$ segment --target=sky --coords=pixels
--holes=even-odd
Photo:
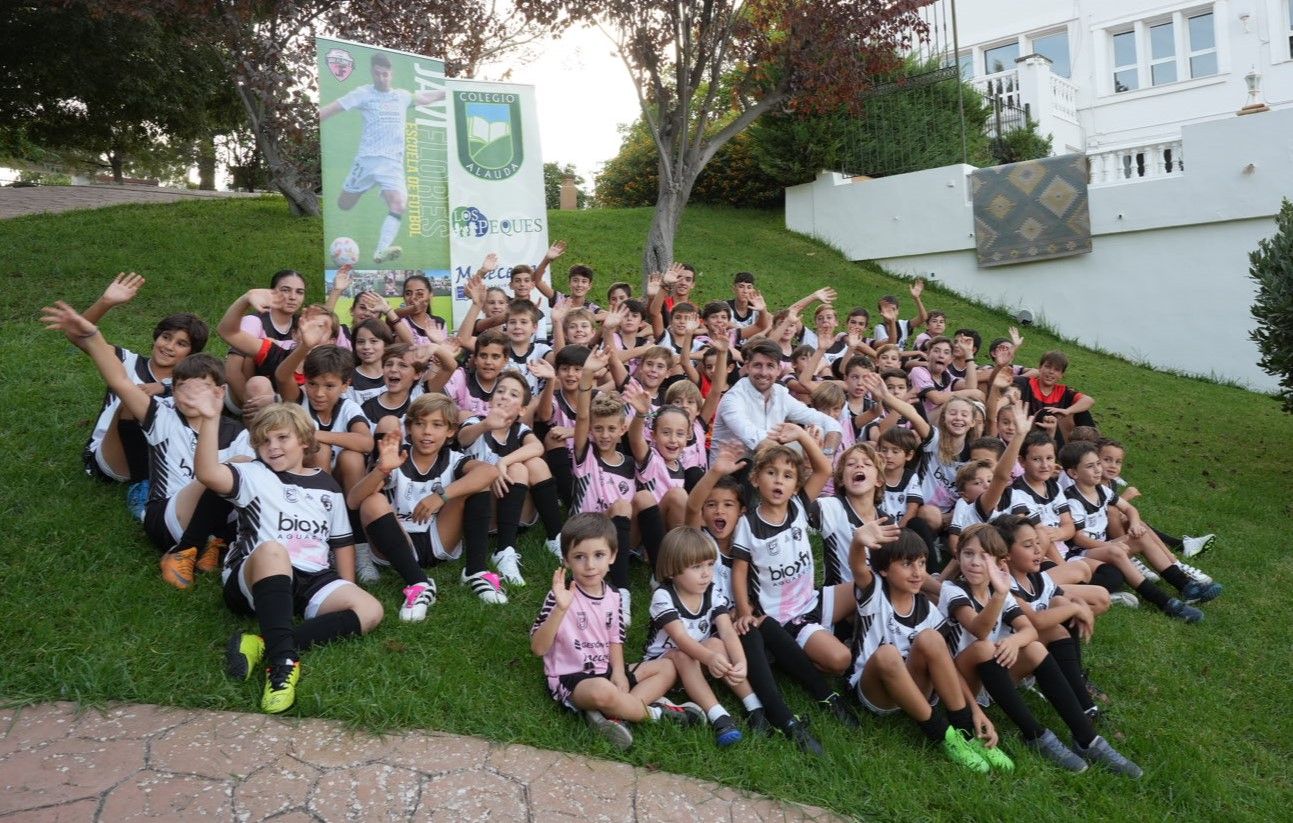
[[[573,163],[586,181],[585,189],[591,192],[594,174],[619,151],[620,139],[617,126],[630,123],[639,115],[637,98],[626,68],[616,52],[612,41],[597,29],[585,26],[571,29],[539,52],[533,60],[523,63],[506,61],[482,66],[477,72],[479,79],[500,79],[507,68],[512,69],[507,81],[535,85],[544,162]]]

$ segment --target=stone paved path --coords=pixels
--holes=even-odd
[[[335,721],[173,709],[130,704],[80,712],[69,702],[0,710],[0,821],[116,821],[140,818],[188,820],[201,816],[242,821],[272,818],[284,821],[409,819],[443,821],[732,821],[831,821],[839,819],[822,809],[786,804],[695,779],[602,760],[455,735],[415,732],[381,737],[351,732]]]
[[[131,203],[166,203],[184,200],[235,197],[263,196],[259,194],[224,192],[194,191],[169,188],[129,185],[96,184],[83,186],[0,187],[0,219],[32,214],[61,212],[76,209],[94,208]]]

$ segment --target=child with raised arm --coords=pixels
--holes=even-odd
[[[980,523],[967,528],[955,557],[959,574],[942,582],[938,609],[948,619],[949,643],[959,671],[982,706],[994,700],[1021,731],[1026,745],[1060,767],[1075,772],[1085,771],[1088,761],[1105,764],[1112,771],[1138,779],[1142,770],[1097,735],[1056,660],[1038,640],[1038,633],[1010,593],[1013,581],[1006,564],[1007,548],[999,533],[992,526]],[[1053,732],[1041,725],[1018,693],[1016,682],[1029,675],[1035,678],[1038,688],[1056,710],[1073,735],[1075,750],[1068,749]]]
[[[536,331],[542,314],[536,306],[527,300],[514,299],[509,303],[507,319],[504,329],[507,342],[504,352],[506,358],[505,365],[510,365],[525,376],[533,394],[539,391],[538,379],[529,371],[529,364],[533,361],[545,358],[551,348],[547,343],[536,341]]]
[[[83,463],[87,475],[103,481],[134,482],[128,500],[140,518],[147,498],[149,448],[136,419],[122,407],[120,397],[110,389],[106,393],[92,433],[83,450]],[[151,395],[165,396],[170,390],[172,369],[189,354],[203,352],[208,338],[208,328],[202,320],[189,312],[164,316],[153,329],[153,344],[149,356],[144,357],[120,346],[112,348],[129,379]],[[84,312],[85,319],[96,325],[112,308],[131,302],[145,282],[145,278],[133,273],[120,273],[107,287],[100,298]]]
[[[653,593],[650,605],[650,623],[644,659],[651,660],[666,657],[673,662],[688,697],[700,706],[713,728],[717,746],[725,747],[741,741],[742,734],[715,695],[706,678],[706,668],[713,678],[723,681],[738,697],[754,693],[746,680],[746,661],[740,640],[732,624],[730,601],[725,591],[715,586],[714,575],[717,553],[714,543],[699,529],[683,526],[670,530],[661,543],[657,566],[660,585]]]
[[[623,649],[626,629],[621,621],[620,591],[605,579],[618,551],[617,529],[604,514],[587,512],[573,515],[563,528],[561,537],[562,565],[554,572],[551,588],[530,631],[532,653],[543,658],[548,689],[554,701],[573,712],[582,712],[590,725],[612,745],[620,749],[630,749],[634,738],[625,722],[669,720],[685,724],[703,723],[704,713],[694,704],[675,705],[663,697],[677,680],[673,662],[663,659],[626,665]]]
[[[209,354],[192,354],[179,361],[171,371],[173,398],[164,398],[148,392],[130,378],[115,350],[103,337],[98,328],[64,302],[43,309],[42,321],[47,329],[62,331],[73,344],[88,354],[124,410],[137,420],[149,448],[149,495],[143,519],[145,533],[161,554],[159,564],[163,581],[179,589],[188,589],[195,581],[195,570],[209,572],[218,568],[230,506],[194,477],[193,463],[200,420],[196,403],[203,387],[224,390],[224,366]],[[223,418],[217,433],[222,460],[251,454],[248,438],[240,424]]]
[[[346,517],[342,491],[328,473],[305,467],[305,455],[313,446],[314,429],[301,406],[275,403],[261,410],[252,421],[251,436],[258,459],[245,463],[220,463],[217,450],[223,390],[204,388],[198,406],[201,421],[196,458],[196,473],[201,483],[230,501],[239,511],[238,533],[225,560],[223,574],[225,604],[236,614],[257,617],[260,634],[235,632],[226,646],[226,667],[231,677],[246,680],[263,661],[267,668],[260,709],[268,713],[282,713],[293,705],[301,672],[300,654],[312,646],[373,631],[383,618],[382,606],[354,583],[353,540]],[[293,627],[293,613],[305,619]]]
[[[909,320],[899,319],[899,303],[896,296],[886,295],[880,298],[877,305],[883,321],[875,326],[874,338],[876,343],[892,342],[906,353],[908,349],[908,343],[916,329],[924,325],[929,317],[921,299],[925,282],[921,279],[916,279],[908,289],[917,307],[917,316]]]
[[[492,487],[497,523],[496,544],[498,548],[491,556],[491,563],[507,585],[520,587],[526,585],[520,571],[521,560],[517,548],[517,536],[526,500],[533,492],[535,505],[547,536],[549,551],[557,544],[562,522],[556,491],[551,472],[543,459],[544,447],[533,431],[521,419],[530,401],[529,387],[524,377],[511,369],[497,377],[488,412],[465,420],[457,432],[458,445],[471,457],[494,466],[499,474]]]
[[[535,361],[531,369],[545,384],[534,405],[533,418],[542,434],[545,448],[545,460],[551,471],[558,496],[567,509],[571,509],[574,483],[573,464],[573,439],[580,378],[590,349],[580,346],[566,346],[556,353],[555,364],[549,364],[545,361]],[[549,543],[549,549],[559,556],[559,547]]]
[[[609,354],[600,348],[587,356],[580,378],[576,421],[573,434],[574,444],[573,468],[576,477],[571,511],[576,512],[593,512],[607,515],[617,532],[617,544],[626,548],[615,556],[610,570],[611,582],[620,592],[619,601],[624,614],[623,621],[627,626],[631,619],[631,600],[629,596],[629,552],[632,516],[657,504],[650,492],[637,489],[635,460],[619,451],[620,441],[628,429],[626,403],[617,392],[605,392],[593,397],[593,375],[606,365]]]
[[[941,630],[945,619],[921,592],[926,579],[925,560],[927,549],[923,541],[910,530],[903,530],[895,541],[868,546],[869,535],[860,529],[850,548],[857,626],[854,643],[855,658],[849,680],[860,703],[873,715],[884,716],[902,712],[912,719],[930,742],[940,746],[951,761],[974,772],[986,773],[991,769],[1011,771],[1013,763],[996,748],[996,732],[971,695],[956,667]],[[946,717],[936,712],[931,702],[936,694],[946,711]]]
[[[683,524],[686,504],[685,469],[681,458],[687,442],[689,419],[685,411],[677,406],[664,405],[651,417],[651,397],[643,387],[630,384],[624,391],[624,399],[636,413],[629,425],[628,440],[635,463],[638,487],[650,493],[654,504],[641,509],[637,514],[638,524],[650,565],[654,568],[661,542],[667,530]],[[649,443],[646,436],[646,421],[650,418],[653,436]]]
[[[738,630],[744,633],[764,618],[778,621],[819,669],[831,675],[843,675],[850,662],[849,649],[832,634],[833,625],[848,614],[848,585],[816,588],[815,567],[809,535],[810,511],[831,473],[831,463],[819,447],[813,432],[792,423],[781,423],[771,429],[768,436],[776,442],[757,451],[748,477],[759,499],[738,522],[732,541],[732,583]],[[856,727],[857,717],[835,693],[821,699],[822,707],[842,722]],[[803,451],[803,456],[785,444],[795,441]]]

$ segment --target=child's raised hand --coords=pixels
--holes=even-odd
[[[887,387],[880,375],[874,372],[866,372],[861,375],[861,380],[863,387],[877,399],[882,401],[889,393]]]
[[[988,563],[988,570],[989,580],[994,592],[998,592],[1009,593],[1013,584],[1013,581],[1006,564],[1006,561],[1003,559],[998,561]]]
[[[427,337],[433,344],[438,345],[445,344],[448,339],[448,334],[445,328],[440,326],[436,323],[432,323],[431,327],[427,332]]]
[[[498,268],[499,264],[499,259],[496,253],[490,251],[482,262],[479,272],[481,274],[491,272]]]
[[[1023,345],[1024,339],[1021,335],[1017,327],[1011,326],[1008,331],[1011,342],[1014,349],[1018,349]]]
[[[545,258],[549,261],[555,260],[564,254],[567,247],[566,241],[560,240],[550,246],[546,253]]]
[[[830,304],[834,302],[837,296],[836,291],[830,287],[824,287],[815,291],[812,296],[819,302]]]
[[[694,335],[700,325],[698,320],[693,319],[687,321],[684,325],[684,336],[690,337]]]
[[[609,359],[609,354],[605,346],[601,345],[591,350],[585,362],[584,367],[586,373],[595,374],[603,369],[608,365]]]
[[[471,301],[478,307],[483,307],[486,291],[483,281],[478,275],[474,275],[465,285],[464,290]]]
[[[880,520],[872,520],[856,528],[854,534],[855,539],[860,537],[863,544],[869,548],[877,547],[898,540],[902,529],[890,518],[885,518]]]
[[[651,394],[644,388],[636,383],[629,383],[625,388],[623,392],[623,398],[639,415],[644,417],[649,414],[651,407]]]
[[[710,338],[709,343],[710,347],[716,351],[721,352],[729,351],[731,347],[730,338],[725,334]]]
[[[117,306],[131,301],[136,295],[145,282],[145,278],[133,272],[128,273],[119,273],[105,290],[101,298],[102,302],[110,306]]]
[[[750,305],[754,310],[762,312],[767,310],[766,300],[759,290],[755,290],[752,294],[749,301]]]
[[[327,342],[330,335],[331,327],[330,318],[325,315],[317,315],[301,323],[299,329],[301,344],[308,349],[312,349]]]
[[[68,304],[62,301],[57,301],[53,307],[43,307],[41,321],[47,330],[61,331],[73,342],[79,346],[85,341],[93,337],[98,331],[96,326],[77,312]]]
[[[573,436],[574,430],[570,427],[561,427],[559,426],[550,428],[545,438],[545,447],[550,450],[559,447],[564,447],[567,440]]]
[[[646,290],[646,295],[648,299],[653,297],[658,294],[662,283],[662,276],[660,272],[655,272],[648,275]]]
[[[206,381],[191,380],[182,382],[174,389],[177,401],[183,398],[185,404],[191,406],[196,414],[204,420],[218,419],[223,411],[225,391],[225,386],[215,386]]]
[[[663,285],[668,288],[673,286],[677,282],[682,271],[681,265],[677,263],[672,263],[664,273],[662,279]]]
[[[352,286],[353,278],[352,276],[354,268],[350,263],[342,266],[335,272],[332,289],[343,293]]]
[[[896,320],[898,316],[898,307],[892,303],[885,302],[879,306],[881,317],[886,320]]]
[[[402,466],[408,455],[407,451],[402,450],[401,436],[400,432],[392,430],[383,435],[378,442],[378,457],[376,468],[384,474],[388,475]]]
[[[255,312],[265,312],[282,305],[282,297],[277,291],[270,289],[257,288],[247,291],[244,297],[246,301]]]
[[[560,565],[554,570],[551,589],[556,607],[564,611],[570,607],[573,601],[573,580],[567,583],[565,579],[566,569],[565,565]]]
[[[1011,412],[1015,427],[1015,431],[1026,433],[1029,429],[1029,415],[1026,407],[1022,402],[1018,402],[1011,405]]]
[[[547,380],[551,380],[555,378],[555,371],[551,363],[541,358],[529,361],[527,365],[531,374],[540,379]]]
[[[740,463],[745,459],[745,447],[740,441],[726,441],[718,444],[711,470],[724,475],[734,474],[738,469]]]
[[[923,279],[917,278],[910,287],[909,291],[913,299],[919,299],[923,292],[925,284]]]
[[[510,427],[516,417],[506,409],[498,406],[491,406],[482,421],[486,428],[492,431],[496,431]]]
[[[800,436],[805,433],[803,427],[791,422],[782,422],[772,427],[768,433],[768,437],[778,443],[785,444],[798,440]]]

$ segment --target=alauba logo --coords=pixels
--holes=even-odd
[[[523,160],[523,147],[520,102],[519,94],[478,91],[460,91],[454,93],[457,114],[456,123],[459,161],[469,173],[483,180],[507,180],[520,170]]]

